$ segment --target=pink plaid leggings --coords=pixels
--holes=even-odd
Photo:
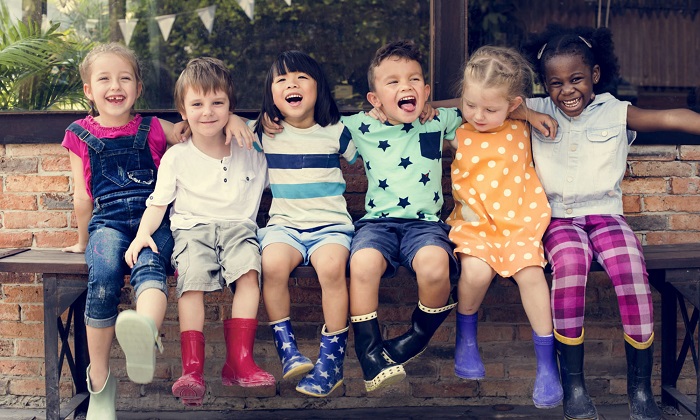
[[[647,271],[640,243],[622,215],[592,215],[572,218],[553,218],[543,238],[544,250],[553,270],[551,300],[554,327],[560,335],[570,338],[580,337],[582,333],[585,308],[585,290],[592,259],[594,258],[604,267],[614,286],[625,333],[637,342],[646,342],[653,332],[653,309]]]

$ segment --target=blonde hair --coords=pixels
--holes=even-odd
[[[525,99],[531,95],[534,78],[534,74],[527,60],[515,50],[509,48],[493,46],[483,46],[473,53],[464,67],[463,78],[460,87],[460,96],[472,84],[477,84],[486,88],[506,88],[508,102],[518,97]]]
[[[201,57],[190,60],[176,81],[174,95],[174,100],[176,109],[183,114],[185,110],[184,99],[187,89],[191,88],[205,94],[219,91],[227,93],[229,101],[230,112],[234,110],[236,104],[234,84],[230,72],[222,60],[210,57]]]
[[[90,84],[90,79],[92,70],[92,66],[97,57],[103,54],[111,54],[116,55],[128,62],[133,68],[135,78],[138,86],[141,86],[143,82],[141,67],[138,59],[135,53],[127,47],[119,43],[113,42],[111,43],[99,44],[88,52],[79,66],[80,77],[84,84]],[[89,99],[90,108],[89,115],[94,116],[99,115],[99,110],[97,110],[93,101]]]

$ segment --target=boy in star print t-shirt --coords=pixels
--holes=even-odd
[[[377,51],[368,71],[370,91],[367,96],[370,103],[385,114],[387,122],[383,123],[362,113],[342,118],[364,162],[368,183],[365,205],[366,213],[355,225],[356,232],[351,246],[350,269],[350,309],[356,352],[362,368],[366,389],[370,391],[402,380],[406,376],[402,364],[423,352],[433,334],[455,305],[450,298],[450,275],[457,275],[457,264],[448,235],[450,227],[440,219],[443,202],[442,185],[442,153],[443,139],[452,139],[463,118],[457,108],[442,108],[432,121],[422,124],[418,120],[431,90],[424,80],[420,54],[414,42],[404,40],[387,44]],[[401,264],[416,274],[419,301],[412,315],[412,325],[406,333],[383,343],[377,318],[378,292],[381,278],[394,276]]]

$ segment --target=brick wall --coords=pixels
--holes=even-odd
[[[274,389],[255,390],[220,386],[219,373],[225,353],[222,326],[223,315],[230,312],[231,294],[212,294],[207,296],[205,335],[207,339],[206,377],[208,388],[204,409],[328,407],[489,404],[500,403],[529,404],[535,370],[530,328],[521,305],[517,287],[509,281],[499,279],[492,284],[480,312],[479,339],[488,378],[478,382],[458,379],[453,373],[454,313],[439,329],[426,353],[406,366],[408,380],[392,388],[369,394],[364,391],[361,371],[351,344],[345,367],[345,385],[329,399],[305,398],[294,390],[295,383],[283,381]],[[0,145],[0,248],[17,247],[57,248],[73,243],[76,238],[71,199],[72,183],[67,152],[58,144],[10,145]],[[696,242],[700,239],[700,146],[635,146],[630,154],[627,177],[624,182],[625,210],[630,223],[644,244]],[[42,407],[44,392],[42,289],[40,276],[0,273],[0,407]],[[595,400],[601,403],[624,403],[626,388],[624,345],[615,295],[605,274],[591,274],[587,292],[586,343],[586,371],[588,388]],[[155,381],[147,386],[132,384],[126,377],[123,357],[117,345],[113,345],[113,371],[119,379],[119,408],[126,410],[181,410],[183,406],[170,395],[170,386],[180,373],[179,346],[176,301],[172,292],[166,322],[162,332],[166,352],[159,356]],[[313,279],[291,279],[292,318],[302,352],[315,360],[322,321],[319,286]],[[415,281],[409,278],[399,278],[384,282],[381,290],[379,315],[385,335],[391,337],[403,332],[417,299]],[[348,205],[354,216],[362,214],[366,182],[360,165],[344,168],[348,185]],[[255,355],[258,363],[280,378],[281,371],[268,326],[259,329]],[[684,393],[695,393],[695,386],[691,367],[687,365],[678,386]],[[658,344],[653,386],[656,394],[660,393]],[[658,337],[660,333],[660,297],[654,292]],[[68,397],[72,391],[71,381],[66,378],[61,385],[61,396]],[[131,306],[130,289],[127,285],[122,301],[124,308]],[[259,320],[267,321],[265,311],[260,307]],[[445,191],[449,193],[449,179],[445,177]],[[266,195],[262,208],[270,204]],[[451,202],[448,196],[446,208],[450,208]]]

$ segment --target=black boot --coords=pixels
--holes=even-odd
[[[556,346],[561,374],[561,379],[564,395],[563,404],[565,419],[570,420],[577,419],[582,419],[593,420],[598,419],[597,411],[586,389],[583,368],[584,353],[583,334],[578,338],[572,339],[559,335],[555,330]]]
[[[369,314],[351,317],[354,335],[355,350],[362,369],[366,389],[368,392],[399,382],[404,379],[406,375],[403,366],[388,362],[382,355],[383,348],[382,343],[382,339],[376,311]]]
[[[399,364],[404,364],[421,354],[427,347],[430,340],[439,326],[440,326],[456,305],[451,297],[445,306],[438,308],[429,308],[423,305],[419,302],[412,315],[412,324],[408,331],[402,335],[393,339],[385,341],[383,345],[384,349],[384,356],[388,361]]]
[[[662,419],[662,413],[655,402],[653,393],[651,389],[651,372],[653,364],[653,333],[651,338],[645,343],[638,343],[625,334],[625,349],[627,361],[627,390],[629,401],[630,419],[635,420],[649,420]]]

